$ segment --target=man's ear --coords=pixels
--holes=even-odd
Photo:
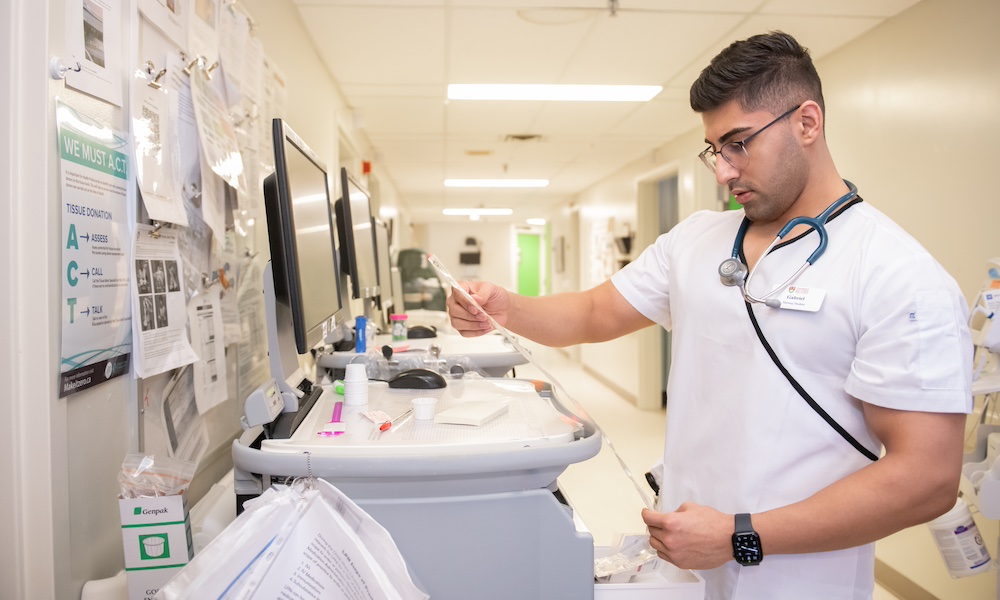
[[[819,105],[815,101],[809,100],[803,103],[799,110],[800,117],[798,121],[798,131],[804,144],[809,145],[814,143],[823,136],[823,121],[824,117],[823,112]]]

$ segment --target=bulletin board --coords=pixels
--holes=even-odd
[[[137,0],[136,4],[110,0],[67,2],[67,61],[60,71],[66,86],[120,108],[128,123],[127,130],[113,130],[72,105],[57,104],[56,116],[61,154],[64,284],[60,394],[71,403],[73,395],[118,377],[133,375],[137,382],[138,420],[134,444],[139,452],[197,462],[202,492],[231,467],[231,440],[241,432],[239,421],[246,396],[269,378],[262,278],[268,252],[261,180],[273,171],[271,120],[284,116],[287,93],[282,74],[267,58],[262,44],[254,35],[256,24],[238,3],[225,0]],[[134,10],[135,36],[124,33],[113,24],[129,18],[122,10]],[[194,500],[201,495],[192,484]]]

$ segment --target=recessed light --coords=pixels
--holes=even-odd
[[[662,86],[640,85],[565,85],[543,84],[448,84],[448,98],[456,100],[514,100],[561,101],[643,102],[651,99],[662,91]]]

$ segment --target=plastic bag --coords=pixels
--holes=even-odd
[[[156,600],[194,600],[202,598],[218,598],[228,600],[248,600],[294,597],[390,600],[425,600],[429,597],[414,583],[403,559],[388,532],[346,496],[325,480],[304,479],[284,488],[271,487],[259,497],[244,504],[245,510],[157,593]]]
[[[188,489],[196,470],[196,463],[163,457],[134,453],[126,455],[118,476],[121,498],[132,498],[179,495]]]
[[[627,535],[620,538],[615,546],[615,553],[608,556],[600,557],[595,559],[595,580],[604,583],[618,583],[631,581],[633,577],[641,572],[649,572],[658,567],[657,554],[649,545],[649,535]]]

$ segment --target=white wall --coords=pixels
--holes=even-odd
[[[415,238],[419,248],[437,255],[456,278],[462,279],[462,270],[459,264],[459,253],[464,250],[466,237],[474,237],[478,240],[481,253],[481,260],[478,279],[492,282],[507,288],[516,290],[517,284],[512,266],[516,251],[516,244],[513,225],[471,221],[463,217],[455,217],[453,222],[437,222],[420,225],[414,229],[418,232]]]
[[[29,0],[14,0],[0,4],[0,34],[6,45],[0,64],[0,77],[6,84],[0,98],[0,129],[5,133],[0,138],[0,215],[3,238],[0,262],[7,283],[0,292],[0,392],[0,419],[6,426],[0,441],[0,531],[0,577],[6,598],[53,598],[56,592],[56,551],[68,536],[55,533],[56,513],[65,514],[66,490],[55,482],[54,472],[64,473],[65,458],[53,437],[62,432],[53,427],[53,421],[64,421],[64,410],[55,399],[56,373],[47,361],[55,354],[49,302],[55,288],[54,277],[37,277],[49,271],[50,223],[53,206],[30,204],[24,198],[47,199],[49,187],[47,151],[54,138],[49,128],[49,92],[46,73],[49,50],[47,5]]]

